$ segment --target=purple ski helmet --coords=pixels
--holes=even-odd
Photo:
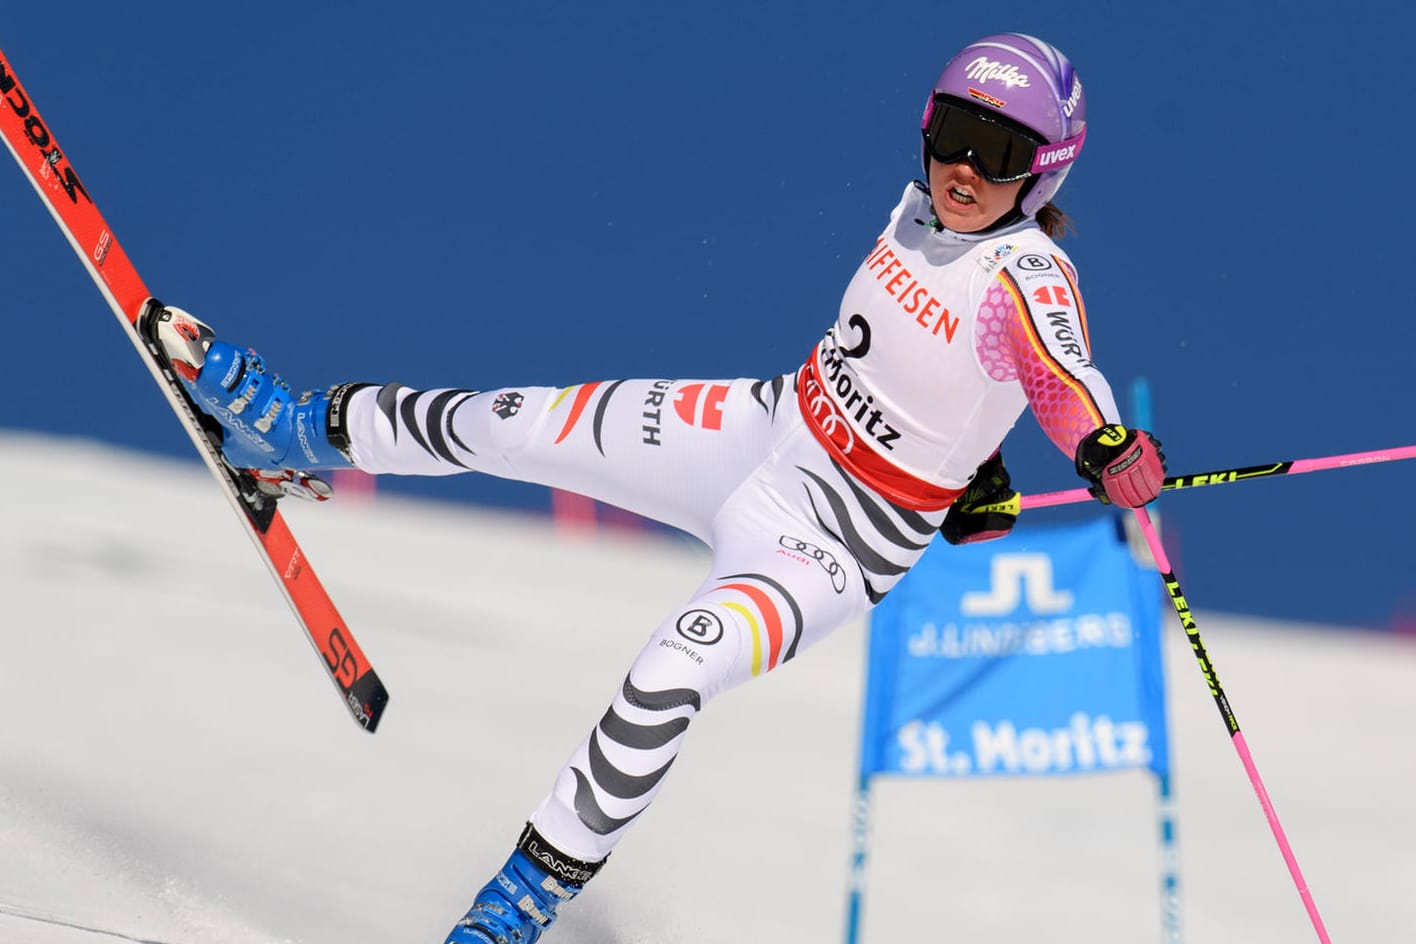
[[[1019,209],[1024,217],[1033,217],[1058,191],[1083,145],[1086,127],[1083,87],[1070,61],[1060,51],[1042,40],[1017,32],[989,35],[968,45],[949,61],[935,83],[922,119],[922,127],[927,133],[938,96],[945,95],[982,116],[998,115],[1041,136],[1047,144],[1038,146],[1031,167],[1032,177],[1025,188]],[[929,158],[927,141],[922,155],[927,179]]]

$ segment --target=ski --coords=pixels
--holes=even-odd
[[[0,135],[143,359],[206,464],[219,483],[322,660],[348,711],[366,731],[375,732],[390,697],[329,597],[276,506],[276,499],[249,473],[229,467],[220,455],[221,428],[195,405],[177,379],[150,333],[162,306],[150,293],[19,80],[8,58],[0,50]]]

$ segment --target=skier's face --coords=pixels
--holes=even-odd
[[[940,223],[954,232],[965,233],[981,232],[991,226],[1012,210],[1026,179],[999,184],[989,182],[967,161],[946,164],[930,160],[929,179],[934,209]]]

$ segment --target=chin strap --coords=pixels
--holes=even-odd
[[[1018,193],[1013,208],[990,227],[980,231],[980,235],[985,235],[1013,225],[1027,218],[1021,208],[1023,202],[1029,193],[1036,185],[1040,177],[1035,174],[1027,178]]]

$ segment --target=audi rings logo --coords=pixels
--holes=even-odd
[[[838,594],[844,592],[846,581],[845,572],[832,554],[809,542],[783,534],[779,539],[780,545],[790,552],[815,561],[825,570],[832,583],[833,588]]]
[[[808,376],[805,388],[808,406],[812,416],[817,422],[822,433],[841,450],[842,454],[849,455],[855,444],[855,435],[846,418],[839,411],[827,392],[813,374]]]
[[[720,619],[715,613],[701,608],[685,611],[678,619],[675,628],[679,635],[697,644],[706,646],[715,644],[724,636],[724,629]]]

